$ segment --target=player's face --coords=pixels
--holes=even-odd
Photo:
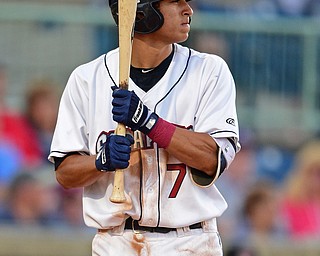
[[[190,18],[194,12],[188,3],[191,0],[162,0],[159,7],[161,12],[164,17],[164,23],[162,27],[156,32],[161,40],[165,40],[169,43],[177,43],[185,41],[188,38],[190,29]]]

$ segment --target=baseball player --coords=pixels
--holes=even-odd
[[[88,226],[97,229],[92,245],[92,255],[150,255],[154,256],[197,255],[222,255],[222,247],[217,228],[217,218],[227,209],[227,204],[213,183],[227,169],[240,148],[238,140],[238,125],[235,102],[236,97],[234,80],[226,64],[220,57],[195,51],[179,44],[188,38],[193,11],[187,0],[140,0],[137,6],[137,15],[133,43],[129,90],[118,89],[118,49],[113,50],[84,65],[77,67],[71,75],[61,99],[59,113],[49,158],[55,165],[57,181],[65,188],[84,187],[83,200],[84,221]],[[126,202],[118,204],[110,202],[109,198],[112,192],[115,169],[124,169]],[[125,124],[127,128],[127,136],[115,135],[115,130],[118,122]],[[117,0],[108,0],[112,15],[117,23]]]

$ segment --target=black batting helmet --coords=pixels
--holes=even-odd
[[[164,20],[163,16],[160,11],[159,11],[155,5],[157,3],[161,1],[159,0],[140,0],[137,4],[137,11],[135,24],[134,31],[141,34],[146,34],[151,33],[159,29],[163,24]],[[109,4],[111,11],[113,17],[117,25],[118,23],[118,0],[109,0]]]

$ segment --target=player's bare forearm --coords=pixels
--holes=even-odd
[[[56,171],[56,178],[59,183],[65,188],[71,188],[84,187],[92,184],[100,178],[104,173],[97,170],[95,166],[95,156],[71,155],[70,155],[60,164]]]
[[[131,128],[133,131],[138,130],[145,134],[153,141],[157,143],[160,148],[165,148],[168,152],[187,165],[203,172],[211,176],[216,175],[218,158],[217,153],[218,149],[215,141],[207,133],[198,133],[186,130],[187,129],[178,128],[173,124],[163,119],[153,112],[145,105],[134,91],[123,90],[115,88],[112,95],[113,99],[112,103],[113,107],[113,120],[119,123],[122,123]]]
[[[214,140],[208,134],[189,131],[185,129],[180,128],[176,128],[176,129],[169,145],[166,149],[168,152],[187,165],[202,171],[211,176],[215,175],[217,167],[217,163],[218,159],[217,154],[218,147]]]

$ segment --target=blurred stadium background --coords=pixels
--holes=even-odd
[[[192,28],[189,40],[184,44],[199,50],[218,54],[226,60],[234,76],[237,87],[237,102],[242,141],[245,148],[253,145],[257,162],[256,176],[266,177],[278,184],[282,183],[294,163],[293,159],[296,152],[305,142],[319,137],[320,125],[320,14],[307,16],[299,15],[292,17],[271,14],[267,12],[258,14],[246,11],[232,12],[210,11],[207,7],[195,6],[196,10],[192,22]],[[9,106],[21,112],[26,106],[25,95],[28,89],[28,84],[35,79],[45,78],[53,81],[63,89],[71,72],[76,66],[89,61],[117,46],[117,31],[105,1],[83,0],[33,0],[7,1],[1,0],[0,5],[0,63],[6,66],[8,73],[8,89],[6,100]],[[0,226],[0,255],[24,256],[33,255],[90,255],[91,240],[94,232],[79,232],[75,229],[53,229],[34,227],[32,232],[24,227],[7,225]],[[263,248],[259,255],[320,255],[319,245],[312,244],[275,243]],[[254,1],[238,1],[247,4]]]

